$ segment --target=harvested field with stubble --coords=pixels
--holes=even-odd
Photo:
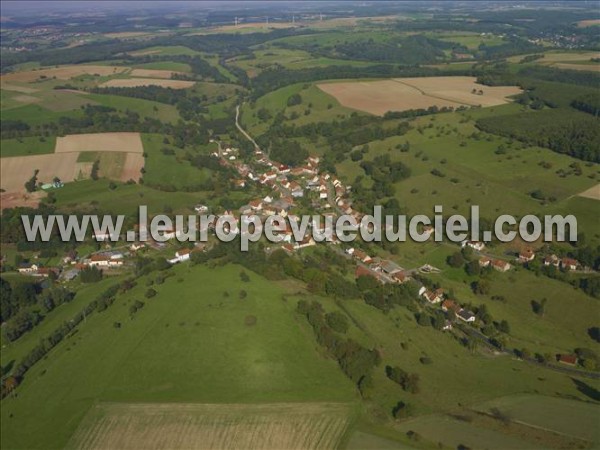
[[[125,78],[123,79],[115,79],[109,80],[99,85],[99,87],[129,87],[152,86],[156,86],[175,89],[183,89],[191,87],[196,83],[192,81],[178,80],[143,78]]]
[[[232,449],[236,448],[285,450],[302,449],[329,449],[336,448],[349,423],[350,406],[346,404],[326,403],[238,404],[179,404],[173,403],[155,404],[101,403],[92,408],[85,417],[66,447],[76,449],[112,449],[119,448],[152,450],[165,448],[174,449]]]
[[[578,194],[579,198],[580,197],[588,198],[596,200],[600,200],[600,184],[598,184]]]
[[[72,181],[78,178],[78,153],[55,154],[49,154],[13,157],[2,158],[2,162],[0,165],[0,187],[8,192],[24,191],[24,183],[32,177],[36,169],[39,170],[38,176],[38,181],[45,182],[50,182],[54,177],[58,177],[64,182]]]
[[[403,78],[368,82],[356,82],[322,83],[317,85],[321,90],[337,99],[343,106],[377,115],[382,115],[389,111],[403,111],[413,109],[429,108],[433,106],[442,107],[476,106],[480,105],[484,107],[500,105],[509,102],[508,96],[519,94],[521,90],[516,87],[491,87],[477,84],[474,77],[461,77],[452,77]],[[473,93],[473,90],[482,92],[482,94]]]
[[[172,71],[168,70],[148,69],[133,69],[131,73],[131,77],[145,78],[149,78],[170,79],[174,75],[184,75],[183,72]]]
[[[83,75],[92,75],[107,76],[119,74],[131,70],[128,67],[116,66],[78,65],[58,67],[11,73],[4,75],[0,78],[0,84],[13,82],[26,83],[30,83],[40,79],[46,79],[55,77],[61,80],[68,80],[75,77]]]
[[[141,139],[140,134],[136,132],[114,132],[108,133],[75,134],[57,138],[56,142],[55,153],[76,152],[87,152],[91,151],[112,152],[143,153],[143,145]]]
[[[24,183],[33,176],[35,169],[40,170],[37,176],[39,182],[47,183],[52,181],[54,177],[58,177],[64,182],[68,182],[89,177],[94,160],[100,161],[100,175],[108,178],[126,182],[132,179],[137,182],[141,176],[141,170],[144,165],[143,146],[140,134],[136,132],[116,132],[70,135],[56,138],[54,153],[35,155],[7,157],[2,158],[0,187],[8,192],[24,192]],[[99,155],[89,155],[85,158],[82,154],[96,151]]]

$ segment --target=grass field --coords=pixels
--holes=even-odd
[[[298,324],[293,310],[295,305],[283,301],[281,288],[253,274],[250,283],[241,282],[238,275],[241,268],[235,266],[213,269],[183,265],[173,268],[173,275],[162,285],[154,287],[160,293],[131,318],[127,310],[134,299],[140,299],[147,288],[143,279],[138,280],[138,286],[122,296],[105,312],[91,315],[74,337],[63,342],[29,372],[17,398],[4,399],[2,406],[2,448],[56,448],[65,446],[90,408],[98,402],[128,403],[145,402],[163,403],[348,402],[355,399],[351,384],[339,371],[333,361],[324,358],[315,349],[309,330]],[[254,326],[244,325],[249,314],[258,318]],[[248,296],[241,301],[237,294],[243,288]],[[119,330],[114,327],[114,321],[123,324]]]
[[[576,401],[562,398],[548,397],[536,395],[521,395],[501,398],[476,406],[475,409],[488,413],[492,408],[496,408],[508,415],[511,420],[531,426],[553,431],[559,433],[598,444],[600,443],[600,430],[597,426],[600,404],[596,403]]]
[[[184,190],[202,184],[210,178],[210,171],[207,169],[194,167],[187,161],[183,160],[184,152],[180,150],[176,151],[175,155],[166,155],[162,152],[162,148],[173,148],[162,143],[163,137],[158,135],[143,135],[144,147],[147,156],[146,158],[144,180],[149,185],[173,186],[177,190]],[[195,150],[205,153],[209,152],[211,145]]]
[[[85,418],[67,448],[88,449],[123,448],[156,449],[176,447],[190,449],[233,449],[237,448],[288,449],[330,449],[336,447],[348,424],[349,408],[343,404],[311,403],[282,403],[254,405],[232,404],[223,405],[209,404],[113,404],[97,404]]]
[[[0,141],[0,157],[6,157],[23,156],[32,155],[53,153],[55,145],[56,139],[55,137],[44,138],[34,137],[25,137],[18,139],[4,139]]]

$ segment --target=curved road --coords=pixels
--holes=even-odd
[[[236,105],[236,109],[235,124],[238,130],[254,145],[255,149],[260,150],[260,148],[253,138],[243,129],[239,122],[240,109],[240,105]]]

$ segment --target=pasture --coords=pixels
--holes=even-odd
[[[145,449],[179,448],[192,449],[227,449],[246,448],[303,450],[322,449],[331,449],[336,447],[348,424],[349,407],[344,404],[312,403],[234,404],[131,404],[101,403],[92,408],[67,446],[74,449],[103,449],[112,448]]]
[[[53,153],[54,151],[56,139],[55,137],[42,138],[38,137],[25,137],[23,138],[5,139],[1,141],[0,150],[0,157],[11,157]]]
[[[425,109],[433,106],[442,107],[477,106],[495,106],[508,102],[507,97],[518,94],[520,89],[513,87],[490,87],[477,84],[474,77],[449,77],[405,78],[378,81],[322,83],[317,85],[322,91],[336,98],[343,106],[377,115],[382,115],[389,111],[403,111],[413,109]]]
[[[139,279],[136,287],[118,296],[113,305],[103,312],[90,315],[74,336],[62,342],[44,359],[32,368],[19,388],[19,397],[3,400],[1,414],[2,448],[64,448],[90,409],[101,403],[196,404],[200,403],[237,404],[302,403],[287,414],[273,413],[283,421],[286,416],[320,414],[331,410],[310,403],[349,403],[357,398],[351,383],[339,370],[335,362],[323,356],[304,322],[299,322],[295,312],[295,303],[283,300],[284,288],[252,273],[249,282],[240,281],[240,267],[231,265],[215,268],[183,264],[169,269],[165,283],[153,287],[159,293],[152,299],[143,298],[149,280],[154,281],[156,274]],[[136,299],[143,299],[146,305],[132,316],[129,308]],[[329,430],[345,426],[338,412]],[[35,329],[29,342],[37,342],[41,337]],[[251,315],[257,319],[255,325],[247,325],[246,318]],[[241,289],[248,293],[242,300],[238,294]],[[315,424],[302,418],[300,424]]]
[[[538,395],[517,395],[515,396],[503,397],[475,406],[476,410],[489,413],[491,409],[496,408],[509,417],[512,421],[570,436],[600,445],[600,429],[597,425],[600,412],[600,404],[595,402],[586,402],[563,398],[550,397]]]

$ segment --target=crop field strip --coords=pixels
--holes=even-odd
[[[477,84],[474,77],[430,77],[428,78],[398,78],[387,80],[360,82],[321,83],[317,85],[322,91],[334,97],[344,106],[378,115],[382,115],[389,111],[402,111],[411,109],[428,108],[433,106],[444,107],[476,106],[480,105],[484,107],[501,105],[508,102],[507,97],[518,94],[522,91],[516,87],[490,87]]]
[[[255,448],[260,449],[326,449],[335,448],[348,425],[349,407],[344,404],[311,403],[291,404],[256,404],[252,405],[236,404],[123,404],[101,403],[92,408],[66,448],[89,449],[127,448],[152,449],[168,448],[211,449]]]

